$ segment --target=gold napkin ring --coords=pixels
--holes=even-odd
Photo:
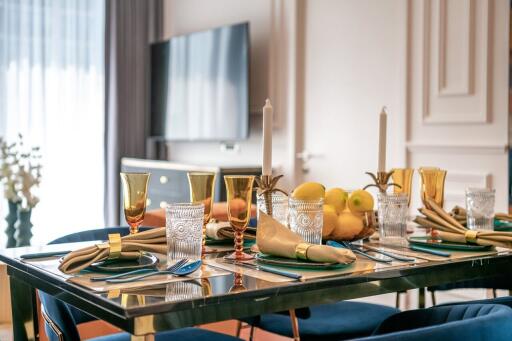
[[[114,233],[116,234],[110,234],[108,235],[109,243],[109,254],[108,259],[115,259],[120,257],[121,253],[121,237],[119,233]]]
[[[478,231],[471,230],[467,230],[464,235],[466,240],[466,242],[475,243],[477,242],[477,239]]]
[[[308,249],[312,246],[312,244],[306,243],[300,243],[296,246],[295,250],[295,254],[298,260],[299,259],[308,260],[307,253]]]

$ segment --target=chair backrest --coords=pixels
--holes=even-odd
[[[49,337],[50,341],[69,340],[79,340],[79,335],[76,326],[81,323],[87,322],[97,319],[92,316],[72,306],[66,304],[55,297],[38,290],[38,292],[42,305],[43,314],[46,314],[45,321],[45,329]],[[118,233],[123,236],[128,234],[129,230],[127,227],[111,227],[77,232],[58,238],[48,244],[58,244],[99,240],[108,240],[108,234]],[[56,329],[63,333],[60,339]],[[141,231],[148,229],[146,228],[140,228]]]
[[[512,309],[506,306],[494,304],[462,304],[450,306],[442,306],[425,309],[408,311],[396,314],[383,321],[374,332],[373,336],[360,339],[367,341],[389,341],[393,340],[408,341],[457,340],[471,341],[482,340],[491,340],[498,341],[512,340]]]

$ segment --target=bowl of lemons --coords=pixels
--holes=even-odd
[[[373,234],[378,228],[376,213],[374,209],[374,199],[371,193],[365,190],[360,189],[349,192],[341,188],[333,188],[326,190],[322,184],[315,182],[308,182],[300,185],[291,193],[292,197],[305,200],[310,199],[318,199],[323,197],[324,201],[323,210],[323,222],[322,237],[324,240],[347,241],[354,241],[367,238]]]

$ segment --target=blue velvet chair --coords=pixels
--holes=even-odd
[[[372,336],[359,339],[361,341],[430,341],[435,340],[494,341],[501,341],[512,340],[512,309],[504,305],[492,304],[459,304],[461,305],[440,306],[424,309],[408,311],[396,314],[383,321],[375,330]]]
[[[88,322],[97,319],[77,309],[42,291],[38,290],[38,294],[41,301],[42,309],[41,309],[44,321],[44,327],[50,341],[73,341],[80,340],[78,330],[76,326],[81,323]],[[180,330],[162,332],[155,335],[155,340],[162,340],[174,339],[184,341],[200,340],[209,341],[239,341],[240,339],[231,336],[197,328],[185,328]],[[107,240],[110,233],[120,233],[122,236],[128,234],[128,228],[124,227],[114,227],[112,228],[105,228],[74,233],[54,240],[49,244],[56,244],[74,242],[102,240]],[[119,333],[90,339],[96,341],[129,341],[131,336],[127,333]]]
[[[431,294],[432,301],[433,305],[436,305],[436,301],[435,292],[440,291],[444,291],[456,289],[477,289],[479,288],[492,289],[493,291],[494,298],[496,298],[496,289],[503,289],[508,290],[512,289],[512,279],[507,275],[500,275],[490,278],[479,279],[452,283],[435,286],[428,287],[427,289]]]
[[[298,330],[301,341],[316,340],[343,340],[370,335],[377,326],[384,320],[390,316],[399,312],[396,308],[380,305],[360,302],[344,301],[331,304],[318,305],[309,307],[309,314],[302,312],[302,316],[297,313]],[[259,316],[243,320],[253,328],[256,327],[269,332],[288,337],[295,337],[292,325],[292,321],[289,315],[273,313]],[[251,329],[251,340],[253,333]]]

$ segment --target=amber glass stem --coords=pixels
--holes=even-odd
[[[239,231],[240,230],[235,230],[235,236],[234,234],[235,240],[235,254],[237,259],[242,259],[243,257],[243,252],[244,236],[243,232]]]
[[[130,234],[134,234],[138,233],[139,225],[141,224],[133,224],[131,225],[130,226]]]

